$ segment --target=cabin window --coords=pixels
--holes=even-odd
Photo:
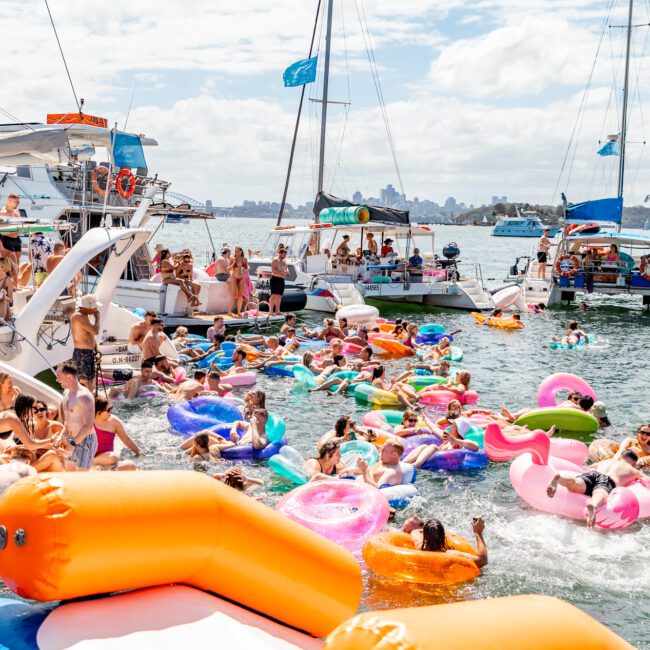
[[[16,176],[20,178],[25,178],[30,179],[32,178],[31,169],[29,165],[20,165],[16,167]]]

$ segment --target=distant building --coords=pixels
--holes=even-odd
[[[392,184],[388,184],[385,188],[380,190],[380,200],[383,205],[390,207],[394,207],[399,206],[402,202],[402,198],[400,194],[395,189]]]
[[[361,192],[357,190],[358,191],[355,191],[352,198],[352,202],[356,204],[360,204],[363,203],[363,197]]]
[[[498,203],[503,203],[503,204],[507,203],[507,196],[499,196],[493,195],[491,201],[491,205],[495,205]]]

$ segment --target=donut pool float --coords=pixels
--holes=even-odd
[[[167,418],[173,430],[184,435],[190,436],[202,430],[211,428],[219,424],[228,423],[244,419],[241,411],[229,400],[216,396],[201,396],[188,401],[170,405],[167,414]]]
[[[269,444],[265,447],[261,449],[256,449],[250,444],[239,444],[233,447],[221,451],[221,458],[229,460],[262,459],[269,458],[280,452],[281,448],[286,445],[286,437],[285,439],[286,425],[284,420],[274,413],[269,413],[265,429]]]
[[[388,501],[379,489],[362,482],[347,480],[323,480],[308,483],[296,488],[284,496],[275,508],[280,512],[294,521],[344,547],[351,551],[358,552],[367,538],[381,530],[388,520],[390,509]]]
[[[224,383],[230,385],[234,387],[252,385],[256,383],[257,379],[256,373],[251,371],[240,373],[234,373],[226,375],[221,378]]]
[[[518,418],[515,424],[521,426],[527,425],[529,429],[541,429],[547,432],[552,426],[556,426],[558,430],[580,433],[596,433],[599,428],[598,420],[592,415],[577,409],[570,408],[548,407],[531,410]]]
[[[268,465],[275,473],[298,485],[303,485],[309,481],[309,476],[304,469],[305,458],[296,449],[286,444],[280,449],[278,453],[269,458]]]
[[[362,555],[368,567],[374,572],[385,577],[406,582],[430,584],[453,584],[472,580],[480,575],[480,570],[472,560],[453,551],[478,555],[476,550],[464,537],[446,532],[447,553],[417,550],[410,534],[395,530],[390,530],[371,536],[363,546]]]
[[[539,407],[552,407],[557,406],[557,394],[560,390],[569,392],[576,391],[580,392],[584,396],[589,396],[596,401],[596,395],[589,383],[580,377],[571,373],[559,372],[550,375],[543,380],[538,388],[537,399]]]
[[[354,397],[361,401],[363,401],[381,406],[399,406],[400,404],[399,400],[396,394],[382,389],[377,388],[368,383],[361,383],[355,387]]]

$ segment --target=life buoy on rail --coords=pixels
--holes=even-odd
[[[574,255],[563,255],[556,261],[555,268],[556,273],[557,273],[564,277],[573,277],[580,267],[580,260]]]
[[[333,227],[334,224],[328,223],[315,223],[313,224],[309,224],[309,228],[314,229],[318,229],[329,228]]]
[[[109,169],[105,166],[100,165],[95,168],[92,173],[91,178],[91,184],[93,188],[96,193],[102,196],[106,194],[106,189],[109,183],[108,176],[109,178]],[[106,184],[104,188],[99,185],[99,176],[101,175],[106,177]]]
[[[136,182],[135,177],[128,168],[123,168],[117,175],[115,179],[115,187],[122,198],[129,198],[134,193]]]

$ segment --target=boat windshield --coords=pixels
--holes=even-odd
[[[260,255],[266,258],[271,258],[275,256],[278,246],[283,245],[288,251],[288,258],[293,259],[303,258],[306,255],[313,232],[299,231],[287,228],[288,229],[273,230],[266,241]]]

